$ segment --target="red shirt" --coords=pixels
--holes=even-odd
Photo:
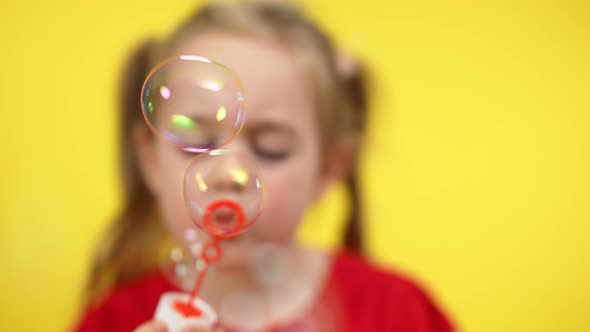
[[[444,332],[455,330],[451,324],[427,293],[410,280],[397,274],[380,270],[368,264],[355,254],[348,252],[340,252],[334,256],[333,265],[323,293],[313,311],[318,313],[330,308],[331,318],[338,317],[336,324],[333,318],[329,330],[341,331]],[[159,272],[155,272],[142,278],[115,288],[103,302],[87,311],[75,331],[84,332],[96,332],[101,331],[116,332],[131,331],[141,324],[151,319],[161,294],[168,291],[180,291]],[[322,324],[316,322],[313,329],[304,321],[297,321],[277,329],[283,331],[326,331]],[[310,314],[303,317],[309,323]]]

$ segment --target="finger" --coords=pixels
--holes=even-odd
[[[155,321],[150,321],[143,324],[137,328],[134,332],[166,332],[168,331],[166,326],[164,323]]]
[[[211,332],[212,330],[208,328],[204,327],[197,327],[187,326],[182,329],[181,332]]]

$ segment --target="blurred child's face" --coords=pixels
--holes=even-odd
[[[244,259],[252,245],[263,242],[286,244],[291,241],[307,207],[317,198],[332,179],[329,174],[323,174],[319,127],[316,107],[312,92],[310,77],[304,73],[290,53],[276,44],[266,40],[213,32],[198,35],[180,42],[170,53],[176,55],[189,54],[203,56],[228,66],[239,75],[245,87],[247,98],[247,119],[243,130],[230,144],[231,148],[250,155],[258,163],[266,189],[265,204],[261,216],[253,226],[235,239],[224,241],[224,261],[235,263]],[[177,240],[182,243],[184,230],[192,225],[182,197],[183,172],[193,156],[165,142],[160,137],[153,140],[140,140],[140,153],[146,179],[157,198],[164,221]]]

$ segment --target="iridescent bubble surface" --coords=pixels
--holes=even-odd
[[[264,190],[259,170],[255,163],[248,155],[230,150],[213,150],[195,157],[188,166],[184,177],[184,199],[194,223],[209,234],[222,238],[232,237],[244,231],[254,223],[262,208],[263,202]]]
[[[152,128],[154,132],[177,145],[184,150],[194,152],[202,152],[217,148],[231,141],[240,131],[244,122],[244,94],[242,85],[237,75],[227,67],[202,57],[186,55],[169,59],[154,68],[145,81],[142,89],[141,102],[143,114],[148,125]]]

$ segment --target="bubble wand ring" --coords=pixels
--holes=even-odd
[[[208,233],[214,236],[218,236],[222,238],[228,238],[232,236],[228,234],[232,234],[238,232],[243,228],[246,223],[246,218],[245,214],[243,210],[239,204],[233,201],[229,200],[218,200],[209,205],[205,211],[203,218],[204,222],[203,227]],[[237,220],[236,225],[232,228],[226,231],[218,229],[212,222],[212,217],[215,212],[222,208],[229,208],[236,216]]]

